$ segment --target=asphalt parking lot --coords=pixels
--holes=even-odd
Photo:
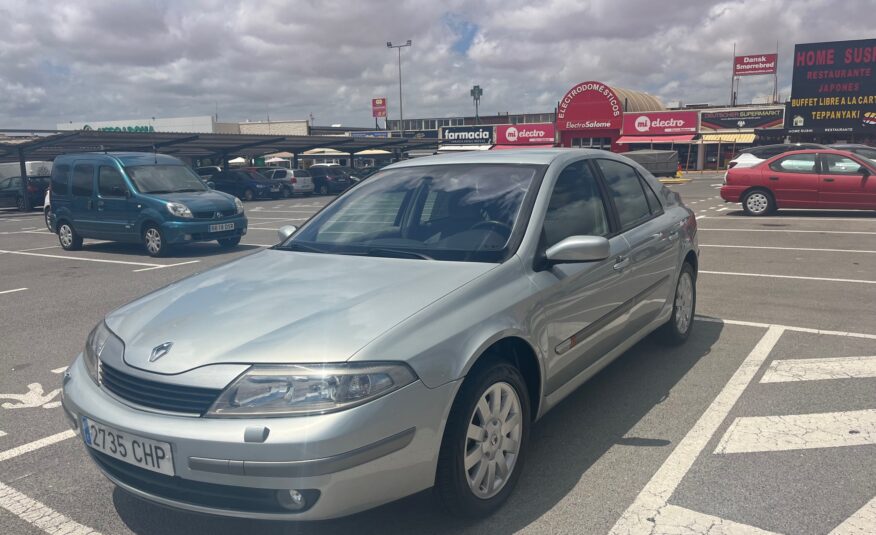
[[[213,244],[197,244],[160,260],[145,256],[139,246],[87,241],[83,251],[65,253],[43,225],[41,213],[0,212],[0,481],[0,533],[126,534],[205,533],[513,533],[872,533],[876,524],[876,212],[784,211],[773,217],[751,218],[718,198],[719,174],[694,175],[692,182],[671,186],[697,214],[701,249],[696,327],[689,342],[671,350],[644,339],[536,424],[527,467],[510,502],[492,518],[476,523],[445,517],[428,492],[349,518],[314,524],[276,523],[223,519],[163,509],[116,489],[102,477],[67,424],[57,403],[62,372],[83,346],[87,333],[108,311],[168,283],[274,244],[279,226],[303,222],[331,198],[313,197],[247,203],[250,227],[239,248],[228,252]]]

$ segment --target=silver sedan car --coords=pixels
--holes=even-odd
[[[473,516],[492,514],[509,497],[524,467],[531,428],[539,418],[607,364],[650,333],[673,345],[686,341],[693,327],[698,252],[694,214],[638,164],[615,154],[596,150],[527,150],[428,157],[394,164],[342,195],[298,229],[284,227],[279,245],[182,280],[111,312],[89,335],[85,347],[64,377],[63,406],[97,466],[116,485],[149,501],[191,511],[249,518],[315,520],[352,514],[432,487],[451,513]]]

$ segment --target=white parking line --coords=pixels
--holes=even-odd
[[[78,523],[48,507],[44,504],[31,498],[0,482],[0,508],[4,509],[37,528],[49,534],[56,535],[100,535],[99,532],[87,526]]]
[[[728,210],[728,207],[721,207],[716,210],[719,211],[719,212]]]
[[[653,519],[654,525],[653,533],[662,534],[676,534],[681,533],[690,534],[729,535],[779,535],[779,534],[711,515],[702,513],[674,505],[669,504],[659,510]]]
[[[810,252],[834,252],[851,253],[876,254],[876,250],[864,250],[842,249],[820,248],[785,247],[764,246],[742,245],[705,244],[699,244],[699,247],[728,248],[756,249],[775,250],[805,251]]]
[[[859,535],[867,533],[872,530],[874,525],[876,525],[876,496],[859,510],[829,533],[829,535]]]
[[[69,367],[66,366],[62,367],[51,370],[51,372],[55,374],[59,374],[62,373],[68,369],[68,368]]]
[[[844,357],[776,360],[772,362],[761,379],[759,383],[771,383],[858,378],[869,378],[876,377],[876,356],[858,356],[856,357]]]
[[[718,443],[714,453],[722,454],[783,451],[808,449],[845,447],[876,444],[876,410],[860,410],[825,413],[750,417],[739,417],[734,420]]]
[[[0,462],[2,462],[21,455],[58,443],[76,436],[76,433],[72,430],[68,430],[63,432],[53,435],[1,452],[0,453]]]
[[[193,261],[188,261],[171,264],[163,265],[155,265],[151,267],[133,270],[133,272],[140,272],[152,270],[161,269],[191,264],[201,262],[198,260],[191,260]]]
[[[694,318],[699,321],[739,326],[753,327],[765,329],[775,326],[787,331],[799,332],[812,334],[825,335],[870,339],[876,340],[876,334],[858,333],[843,331],[826,330],[802,327],[762,323],[738,320],[726,319],[703,316],[698,315]]]
[[[701,270],[697,273],[702,274],[749,277],[764,278],[773,278],[830,282],[853,283],[866,284],[876,284],[876,280],[849,279],[839,278],[812,277],[802,276],[766,274],[754,273],[726,272]]]
[[[654,532],[653,520],[666,505],[670,497],[738,400],[777,343],[785,329],[778,326],[770,326],[767,331],[693,427],[681,441],[613,527],[610,534],[649,534]]]
[[[0,294],[6,294],[18,292],[28,290],[28,288],[24,287],[20,288],[7,290],[1,291],[0,290]]]
[[[57,255],[19,251],[4,250],[0,250],[0,254],[13,254],[58,259],[84,261],[115,264],[154,267],[161,267],[161,264],[113,260],[88,258]]]
[[[779,222],[787,220],[804,221],[830,221],[855,222],[876,223],[876,218],[851,217],[845,218],[812,217],[788,216],[780,215],[769,219],[772,222]],[[751,218],[745,217],[747,218],[739,218],[738,221],[751,221]],[[730,221],[734,219],[723,218],[723,221]],[[715,217],[710,217],[710,219],[718,219]]]
[[[738,232],[775,232],[800,233],[840,234],[865,235],[876,235],[876,232],[856,231],[837,231],[815,230],[782,229],[768,229],[722,228],[709,228],[699,227],[698,231],[715,231]]]

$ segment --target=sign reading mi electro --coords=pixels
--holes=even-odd
[[[462,127],[441,127],[441,138],[444,144],[467,145],[487,145],[493,143],[493,126],[466,126]]]
[[[785,119],[786,130],[791,133],[826,132],[870,132],[876,134],[876,39],[803,44],[795,45],[792,93]]]

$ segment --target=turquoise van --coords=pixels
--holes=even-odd
[[[187,166],[177,158],[156,153],[115,152],[111,153],[86,153],[62,155],[55,159],[51,177],[50,202],[52,208],[51,229],[58,234],[60,245],[66,250],[79,250],[85,238],[141,243],[150,256],[165,256],[173,245],[199,241],[217,241],[222,248],[236,247],[247,230],[247,223],[242,202],[232,195],[212,190]]]

